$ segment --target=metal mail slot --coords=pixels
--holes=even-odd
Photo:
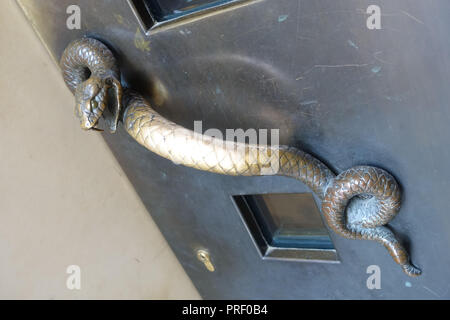
[[[227,9],[232,9],[256,0],[127,0],[144,32],[148,34],[175,26],[190,19],[196,19],[216,13],[222,12]]]
[[[233,198],[242,216],[244,223],[263,259],[291,260],[325,262],[338,262],[337,253],[327,230],[320,216],[319,210],[311,193],[291,194],[278,194],[237,195]]]

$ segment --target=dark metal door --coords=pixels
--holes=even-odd
[[[104,137],[186,271],[204,298],[294,299],[311,298],[337,299],[342,298],[450,298],[449,250],[450,240],[449,153],[450,87],[450,2],[443,0],[428,1],[278,0],[240,1],[230,4],[224,3],[202,15],[171,7],[159,8],[159,22],[150,19],[135,0],[134,12],[127,1],[49,0],[19,0],[20,5],[56,61],[70,41],[88,35],[100,39],[113,49],[120,62],[124,81],[150,99],[160,114],[192,130],[195,120],[203,120],[203,128],[279,129],[280,143],[298,147],[322,159],[337,173],[360,164],[378,166],[394,174],[402,187],[403,201],[400,213],[390,224],[408,248],[413,262],[423,270],[423,276],[410,278],[403,274],[382,246],[374,242],[346,240],[329,231],[339,263],[263,259],[235,197],[240,195],[290,193],[309,194],[310,190],[298,181],[281,177],[232,177],[203,172],[177,165],[142,148],[120,128],[116,134],[104,133]],[[67,7],[78,4],[81,12],[81,29],[67,29]],[[379,266],[382,288],[370,288],[368,266]],[[374,4],[381,9],[380,28],[370,24],[371,13],[366,10]],[[198,249],[206,250],[215,271],[210,272],[199,259]],[[201,6],[209,1],[197,1]]]

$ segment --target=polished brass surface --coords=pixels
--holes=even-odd
[[[213,272],[215,271],[215,268],[211,261],[208,251],[204,250],[205,249],[201,249],[197,251],[197,259],[203,263],[205,267],[208,271]]]
[[[338,234],[349,239],[357,239],[374,240],[384,245],[394,259],[408,276],[417,276],[422,272],[411,264],[406,250],[397,239],[393,232],[385,226],[400,210],[400,189],[395,179],[387,172],[379,168],[367,166],[359,166],[344,171],[337,176],[324,164],[313,156],[293,147],[283,146],[268,146],[231,142],[200,134],[184,128],[166,119],[153,110],[149,103],[138,93],[126,90],[123,99],[124,110],[122,118],[126,131],[139,143],[151,151],[176,163],[202,170],[221,174],[249,176],[262,175],[280,175],[294,178],[306,184],[322,201],[322,211],[329,226]],[[117,67],[112,65],[112,54],[101,42],[87,38],[70,43],[61,59],[61,65],[66,83],[76,93],[77,109],[82,111],[82,129],[94,128],[105,107],[89,106],[95,93],[98,101],[107,104],[106,100],[99,99],[96,87],[101,93],[103,86],[115,84],[117,101],[115,111],[116,118],[120,110],[121,87],[117,73]],[[92,74],[81,74],[87,67]],[[106,77],[104,66],[111,65],[111,70],[106,70]],[[109,83],[101,79],[110,79]]]

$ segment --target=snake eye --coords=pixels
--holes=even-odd
[[[91,102],[91,106],[92,110],[97,108],[98,106],[98,102],[96,100],[92,100]]]

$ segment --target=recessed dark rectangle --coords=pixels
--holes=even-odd
[[[219,13],[224,10],[234,8],[249,2],[260,1],[258,0],[127,0],[139,23],[145,33],[155,32],[161,29],[166,29],[172,27],[189,20],[195,19],[212,14]]]
[[[243,220],[263,258],[318,261],[338,262],[337,254],[311,192],[300,194],[279,194],[245,195],[232,196],[241,214]]]
[[[128,2],[142,29],[146,32],[155,25],[157,21],[154,19],[149,8],[143,0],[128,0]]]
[[[213,7],[213,6],[222,5],[228,2],[232,2],[229,0],[144,0],[145,4],[150,10],[152,14],[156,21],[160,22],[165,21],[172,19],[198,11]]]

